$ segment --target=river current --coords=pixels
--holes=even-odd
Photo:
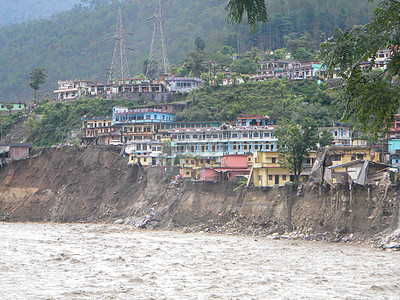
[[[400,253],[383,251],[367,247],[342,244],[280,240],[272,240],[267,238],[205,234],[191,234],[140,230],[118,225],[0,223],[0,299],[369,299],[400,299]]]

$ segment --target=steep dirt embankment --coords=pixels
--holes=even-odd
[[[294,235],[316,239],[335,239],[356,237],[361,239],[397,229],[399,225],[399,202],[396,188],[381,186],[358,188],[353,190],[324,188],[312,183],[305,185],[299,196],[295,187],[261,189],[240,187],[233,183],[221,184],[205,182],[192,182],[170,183],[174,174],[164,167],[144,169],[139,166],[127,166],[127,157],[121,157],[119,148],[90,147],[85,150],[68,147],[59,149],[45,149],[36,157],[17,162],[0,169],[0,216],[2,220],[9,221],[97,222],[111,223],[115,221],[163,229],[178,229],[214,232],[254,234],[264,234],[292,232]]]

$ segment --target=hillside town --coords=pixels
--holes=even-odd
[[[238,180],[257,187],[284,185],[295,180],[294,173],[282,165],[283,156],[279,149],[279,141],[274,135],[275,124],[269,117],[258,114],[240,114],[235,122],[174,122],[174,114],[185,108],[183,104],[172,103],[145,107],[130,110],[122,107],[114,107],[113,116],[107,117],[82,117],[81,140],[82,145],[103,145],[122,146],[129,159],[128,164],[138,164],[144,167],[155,167],[179,165],[181,178],[203,181],[222,182]],[[390,135],[387,136],[387,150],[380,146],[368,145],[366,140],[357,138],[351,128],[340,126],[318,128],[320,132],[327,129],[332,135],[331,145],[309,153],[304,162],[304,169],[301,174],[301,181],[318,180],[333,184],[347,182],[364,185],[385,179],[396,181],[398,172],[400,147],[399,130],[396,125],[400,120],[400,114],[399,119],[390,130]]]
[[[244,181],[249,185],[260,187],[283,185],[295,181],[295,175],[287,167],[283,167],[283,157],[279,150],[278,140],[274,135],[275,122],[269,117],[259,114],[241,113],[234,121],[195,121],[178,122],[174,121],[174,115],[184,110],[186,102],[171,102],[176,93],[187,93],[205,86],[206,82],[199,78],[160,76],[159,80],[148,80],[144,78],[136,78],[110,81],[106,84],[84,80],[67,80],[58,82],[58,89],[54,91],[56,97],[55,102],[74,101],[78,99],[92,97],[135,99],[142,97],[160,104],[143,106],[133,109],[122,107],[114,107],[112,116],[84,116],[81,121],[80,137],[82,146],[97,145],[124,146],[124,151],[129,157],[128,164],[139,164],[144,167],[170,166],[179,165],[181,177],[194,180],[220,182],[238,180]],[[346,181],[365,184],[374,180],[385,178],[396,181],[400,157],[400,114],[395,117],[395,122],[386,134],[385,141],[378,146],[369,145],[367,141],[359,138],[352,128],[341,125],[317,128],[321,134],[325,129],[332,134],[332,140],[329,147],[322,147],[317,151],[311,151],[305,161],[301,175],[301,181],[319,180],[334,184]],[[226,69],[220,85],[244,84],[247,80],[258,82],[279,78],[298,80],[310,79],[320,81],[339,79],[333,75],[328,79],[326,71],[319,62],[301,62],[288,59],[258,60],[258,74],[238,76]],[[2,166],[9,159],[19,159],[27,157],[32,144],[20,144],[26,149],[21,156],[10,150],[18,146],[14,143],[1,145]],[[362,66],[384,71],[391,56],[389,49],[377,53],[373,67],[368,60]],[[0,103],[0,110],[7,112],[28,109],[27,104],[20,103]],[[364,180],[356,180],[361,173]],[[374,176],[366,171],[373,170]],[[29,111],[34,107],[30,104]]]

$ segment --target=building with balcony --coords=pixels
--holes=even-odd
[[[144,166],[157,166],[162,165],[163,161],[162,154],[162,142],[157,140],[135,140],[126,145],[125,150],[126,153],[129,153],[129,164],[133,164],[138,163]]]
[[[351,128],[347,127],[337,126],[334,126],[330,127],[319,127],[318,129],[320,136],[324,130],[327,130],[332,133],[332,137],[333,139],[331,143],[332,146],[348,146],[352,145],[352,132]]]
[[[190,153],[197,156],[214,157],[221,157],[230,154],[250,154],[254,151],[261,150],[275,151],[277,139],[273,135],[274,126],[233,126],[224,124],[218,127],[198,128],[174,129],[170,131],[170,136],[174,143],[174,152],[178,155],[184,155]]]
[[[112,124],[112,117],[89,117],[85,116],[85,117],[81,119],[81,126],[82,134],[81,143],[84,145],[96,144],[97,145],[110,145],[111,141],[120,139],[120,127]]]

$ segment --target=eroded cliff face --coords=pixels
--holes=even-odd
[[[368,238],[397,229],[399,225],[399,202],[396,188],[387,186],[357,187],[351,191],[344,188],[334,189],[311,183],[306,184],[299,193],[296,187],[292,186],[277,188],[253,188],[239,187],[234,183],[219,184],[208,182],[171,182],[175,174],[168,168],[161,167],[144,169],[139,166],[127,166],[127,157],[120,156],[120,149],[111,147],[92,147],[85,149],[67,147],[59,149],[45,149],[37,156],[24,161],[17,162],[0,169],[0,212],[2,220],[20,222],[30,221],[41,222],[92,222],[112,223],[116,220],[130,224],[142,224],[150,228],[231,233],[257,234],[261,235],[275,233],[282,234],[290,232],[319,239],[334,239],[352,235],[358,239]]]

